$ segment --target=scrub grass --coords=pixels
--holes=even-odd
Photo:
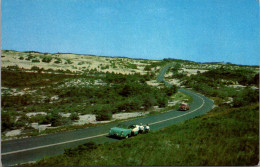
[[[183,100],[187,99],[187,103],[193,102],[192,101],[192,97],[187,94],[183,92],[178,91],[178,92],[171,97],[174,101],[185,101]]]
[[[226,106],[215,108],[205,115],[191,119],[181,123],[162,129],[162,130],[141,135],[114,143],[109,143],[88,147],[83,145],[65,152],[65,154],[41,160],[33,164],[25,164],[29,166],[93,166],[136,166],[143,165],[147,166],[152,165],[173,165],[177,166],[188,165],[194,165],[198,166],[207,165],[216,165],[220,166],[231,165],[256,165],[259,161],[259,138],[258,134],[259,130],[259,103],[252,103],[244,107],[234,108],[230,108]]]

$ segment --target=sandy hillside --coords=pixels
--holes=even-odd
[[[1,63],[2,67],[15,66],[26,69],[30,69],[34,66],[45,69],[46,70],[50,69],[55,70],[68,70],[72,72],[83,72],[89,70],[95,70],[105,72],[112,72],[124,74],[131,74],[135,73],[146,74],[146,70],[145,72],[143,67],[157,61],[146,60],[140,59],[133,59],[122,57],[106,57],[89,55],[67,54],[59,53],[55,54],[43,53],[37,53],[31,52],[29,53],[25,52],[7,51],[3,51],[1,57]]]

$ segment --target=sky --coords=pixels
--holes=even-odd
[[[134,58],[141,58],[159,60],[166,58],[171,58],[195,61],[198,62],[230,62],[235,64],[252,65],[259,65],[259,0],[2,0],[1,7],[2,11],[1,28],[1,45],[2,50],[33,51],[55,53],[59,52],[66,53],[91,54],[105,56],[120,56]]]

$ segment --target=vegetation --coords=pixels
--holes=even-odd
[[[61,81],[67,78],[79,78],[79,76],[77,75],[61,75],[57,74],[37,73],[32,73],[20,71],[15,70],[15,71],[8,70],[2,69],[1,78],[2,82],[2,86],[14,88],[33,87],[43,86],[51,84],[55,82]],[[32,69],[37,71],[41,69],[33,65]]]
[[[63,61],[59,58],[55,58],[57,59],[53,62],[57,64],[58,64],[62,62]]]
[[[74,112],[72,114],[71,112],[70,119],[73,120],[79,120],[79,116],[78,113]]]
[[[245,94],[251,94],[253,95],[258,94],[258,90],[249,88],[252,86],[259,87],[259,73],[256,73],[251,70],[247,69],[238,69],[233,70],[227,67],[222,67],[210,70],[206,72],[202,73],[198,73],[195,75],[188,76],[183,73],[178,72],[178,68],[172,68],[173,77],[181,80],[184,86],[192,88],[197,91],[214,99],[222,100],[220,103],[226,101],[230,98],[236,100],[240,99],[242,103],[241,97]],[[248,96],[247,101],[245,98],[244,103],[249,103],[252,99],[249,98],[251,96]],[[232,85],[237,85],[239,84],[243,86],[237,86],[232,87]],[[229,103],[232,105],[239,105],[234,103]],[[248,87],[245,89],[242,87]]]
[[[165,165],[169,166],[172,165],[181,166],[186,165],[199,166],[210,165],[214,166],[239,165],[256,165],[259,161],[259,138],[258,134],[259,130],[259,107],[258,103],[251,103],[248,105],[237,108],[232,108],[225,106],[214,109],[207,114],[198,118],[195,118],[187,121],[164,129],[159,132],[151,132],[150,134],[142,135],[113,143],[109,143],[98,145],[91,143],[87,143],[74,149],[67,149],[63,155],[43,159],[34,164],[25,164],[31,166],[50,166],[54,165],[63,166],[102,166],[106,165],[119,166],[128,166],[132,165],[136,166],[143,165],[147,166],[158,165],[158,166]],[[149,152],[149,157],[146,156]]]
[[[112,114],[120,112],[147,111],[153,106],[166,107],[170,96],[177,92],[177,87],[159,89],[148,85],[143,80],[145,77],[145,80],[151,77],[150,74],[143,76],[137,74],[131,75],[127,75],[108,73],[102,76],[88,76],[89,72],[83,75],[71,75],[27,72],[7,69],[2,69],[2,84],[3,86],[15,89],[21,92],[25,89],[29,89],[31,93],[23,93],[16,95],[4,91],[1,98],[2,106],[2,111],[7,111],[6,120],[12,120],[19,115],[17,111],[24,113],[35,112],[44,112],[48,115],[37,115],[23,120],[21,126],[26,127],[27,123],[37,122],[40,124],[51,124],[54,126],[66,125],[78,119],[80,114],[95,114],[97,121],[109,120],[112,118]],[[9,121],[11,124],[3,125],[2,132],[9,129],[14,129],[17,127],[14,121]],[[59,115],[59,113],[72,113],[69,118],[64,118]],[[42,70],[33,65],[32,70],[38,71]],[[10,111],[13,111],[17,114],[8,115]],[[100,85],[95,85],[96,80],[102,84]],[[54,96],[56,100],[52,100]]]
[[[44,159],[33,164],[26,165],[45,166],[55,165],[60,166],[92,166],[111,165],[115,166],[142,165],[226,165],[256,165],[259,161],[259,101],[258,97],[259,85],[259,72],[255,72],[258,67],[251,67],[234,65],[230,63],[197,63],[183,60],[169,59],[151,63],[147,60],[141,60],[147,66],[143,66],[147,75],[134,74],[127,75],[99,72],[99,69],[126,68],[136,69],[137,65],[130,63],[123,63],[123,58],[118,58],[110,60],[111,66],[103,65],[98,69],[86,69],[78,74],[63,70],[56,71],[52,69],[45,70],[33,65],[30,70],[21,69],[17,66],[11,66],[1,69],[2,73],[1,77],[3,86],[1,99],[2,107],[1,115],[2,119],[2,132],[20,128],[29,128],[30,123],[49,124],[53,126],[68,125],[77,120],[81,114],[95,114],[98,121],[111,119],[112,114],[120,112],[147,111],[153,106],[166,107],[169,99],[174,95],[175,100],[186,95],[176,94],[177,86],[157,88],[147,85],[146,81],[154,79],[161,66],[173,62],[178,64],[169,70],[175,79],[179,79],[181,84],[213,99],[216,107],[207,114],[161,130],[114,143],[97,144],[93,143],[87,143],[76,148],[66,149],[63,155]],[[53,63],[57,63],[72,64],[70,60],[61,59],[58,54],[52,57],[45,54],[41,58],[42,62],[49,63],[54,59]],[[41,53],[29,51],[17,56],[17,59],[36,60]],[[182,72],[182,68],[197,69],[206,69],[207,71],[188,76],[186,72]],[[62,117],[59,113],[71,113],[69,118]],[[25,114],[38,111],[40,113],[30,117]],[[18,54],[14,51],[4,51],[3,54]],[[32,130],[32,134],[37,134],[38,132]],[[74,63],[74,69],[79,69]],[[64,129],[69,129],[68,126],[64,126]],[[53,72],[51,74],[45,72]]]
[[[52,61],[52,57],[50,56],[44,56],[42,60],[42,62],[49,63]]]
[[[257,86],[258,81],[253,79],[257,78],[255,73],[248,74],[244,68],[241,72],[236,71],[234,72],[225,70],[215,69],[207,72],[189,76],[183,75],[179,77],[185,85],[190,87],[213,98],[218,106],[206,114],[172,126],[159,131],[143,135],[113,143],[106,143],[97,145],[93,143],[87,143],[76,148],[66,150],[63,155],[43,159],[34,164],[26,164],[33,166],[49,166],[53,165],[70,166],[98,166],[109,165],[113,166],[144,165],[148,166],[157,165],[174,165],[178,166],[189,165],[197,166],[212,165],[224,166],[229,165],[256,165],[259,161],[259,107],[258,90],[254,90],[249,86]],[[234,88],[228,86],[227,81],[238,82],[247,87]],[[227,104],[225,100],[230,98],[234,99]],[[149,156],[146,155],[149,151]],[[229,77],[224,75],[230,75]]]

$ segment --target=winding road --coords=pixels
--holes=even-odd
[[[39,160],[43,158],[60,154],[64,153],[64,148],[72,148],[90,141],[93,141],[97,143],[114,142],[118,140],[118,139],[111,138],[107,137],[109,129],[117,125],[119,123],[112,123],[103,125],[71,131],[52,134],[47,135],[14,140],[6,141],[1,141],[1,157],[2,163],[4,166],[8,166],[16,164]],[[136,124],[144,124],[148,123],[150,125],[151,131],[159,130],[163,128],[189,119],[204,114],[213,108],[213,101],[202,95],[185,89],[179,89],[179,91],[186,93],[191,96],[193,100],[190,104],[190,111],[180,111],[172,110],[161,114],[144,117],[126,121],[125,122]],[[171,86],[168,82],[164,81],[164,75],[169,67],[173,66],[173,64],[169,64],[164,67],[160,72],[157,78],[158,81],[163,81],[167,86]]]

